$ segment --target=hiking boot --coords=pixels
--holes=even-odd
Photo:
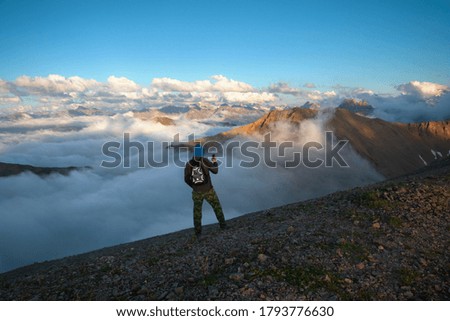
[[[201,242],[206,239],[206,236],[201,233],[196,233],[194,237],[194,238],[197,242]]]

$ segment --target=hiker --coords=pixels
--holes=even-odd
[[[194,148],[194,156],[190,161],[186,163],[184,175],[185,182],[193,189],[192,194],[193,204],[194,202],[193,216],[195,232],[198,237],[201,233],[202,229],[202,207],[204,198],[211,205],[221,228],[225,230],[226,226],[225,219],[219,199],[212,185],[211,177],[209,171],[216,175],[218,172],[218,165],[214,154],[211,161],[203,157],[203,149],[200,144],[196,144]]]

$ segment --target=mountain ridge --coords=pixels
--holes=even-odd
[[[18,175],[24,172],[30,172],[39,176],[46,176],[52,174],[70,175],[68,174],[75,170],[79,170],[82,168],[73,166],[67,167],[41,167],[29,165],[21,164],[10,163],[0,162],[0,177],[4,177]]]

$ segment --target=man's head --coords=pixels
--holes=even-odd
[[[194,157],[197,158],[203,157],[203,147],[198,143],[197,143],[194,148]]]

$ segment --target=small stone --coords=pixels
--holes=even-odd
[[[410,291],[408,291],[404,293],[405,297],[408,298],[412,298],[414,296],[412,292]]]
[[[423,258],[420,258],[419,261],[422,266],[427,267],[428,266],[428,262]]]
[[[240,290],[240,291],[243,296],[250,297],[254,295],[255,294],[255,290],[251,288],[246,287],[241,289]]]
[[[258,260],[262,263],[266,262],[268,258],[268,256],[264,254],[259,254],[258,256]]]
[[[208,288],[208,293],[210,297],[217,297],[219,295],[219,291],[216,287],[210,286]]]
[[[244,274],[240,273],[233,273],[235,274],[232,274],[228,277],[232,280],[235,281],[240,281],[244,279]]]
[[[348,284],[352,284],[353,282],[351,279],[347,278],[346,279],[345,277],[344,282]]]
[[[226,265],[230,265],[234,263],[235,262],[235,258],[234,257],[232,258],[227,258],[225,259],[225,263]]]
[[[379,245],[378,248],[378,250],[383,251],[384,249],[385,248],[381,245]]]
[[[365,268],[365,264],[362,262],[356,265],[356,267],[357,269],[362,270]]]
[[[162,300],[167,297],[167,296],[169,293],[168,291],[164,291],[158,298],[157,300]]]
[[[381,227],[380,223],[379,222],[375,222],[374,224],[373,222],[372,228],[376,229],[380,229]]]

